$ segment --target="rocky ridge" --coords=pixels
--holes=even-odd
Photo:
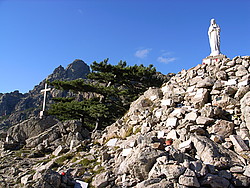
[[[51,117],[42,120],[34,118],[23,122],[8,130],[1,143],[2,147],[0,163],[0,172],[1,186],[19,187],[21,185],[27,187],[73,187],[79,184],[83,187],[112,187],[133,187],[137,188],[172,187],[184,188],[189,187],[210,187],[214,188],[225,187],[250,187],[250,165],[249,136],[250,124],[249,118],[250,102],[249,82],[250,78],[250,56],[237,57],[230,59],[222,55],[215,57],[209,57],[203,60],[202,64],[188,70],[183,70],[173,77],[160,88],[151,88],[131,104],[129,111],[120,119],[102,131],[97,131],[90,136],[86,130],[82,129],[80,123],[76,121],[59,122]],[[22,150],[12,151],[13,145],[17,147],[22,142]],[[46,129],[40,128],[46,125]]]
[[[18,92],[20,91],[16,91],[9,93],[7,93],[0,95],[0,129],[5,129],[10,126],[18,123],[25,120],[38,115],[40,110],[42,109],[41,104],[42,106],[43,95],[41,94],[41,90],[44,89],[44,84],[45,86],[46,79],[45,79],[36,86],[35,85],[34,89],[24,94]],[[73,80],[81,78],[85,79],[90,70],[89,66],[81,60],[77,59],[64,69],[62,66],[60,66],[54,70],[52,74],[47,77],[47,81],[62,80]],[[50,104],[52,103],[52,97],[59,97],[70,96],[74,94],[67,92],[62,92],[57,90],[53,90],[48,93],[48,99],[47,103]]]

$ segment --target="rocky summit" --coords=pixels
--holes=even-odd
[[[206,58],[197,66],[188,70],[183,70],[174,76],[160,88],[149,88],[145,93],[132,103],[129,110],[123,117],[101,131],[90,133],[82,128],[78,121],[72,121],[60,122],[48,116],[44,119],[32,118],[10,128],[7,133],[2,134],[0,169],[0,178],[1,186],[10,187],[71,187],[124,188],[128,187],[141,188],[169,188],[206,187],[219,188],[250,187],[250,134],[250,90],[249,86],[250,76],[250,56],[237,57],[230,59],[223,55],[218,56]]]

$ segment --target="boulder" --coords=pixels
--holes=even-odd
[[[179,178],[178,183],[179,181],[179,184],[186,186],[196,187],[200,187],[199,181],[198,180],[196,176],[192,177],[194,176],[187,176],[181,175]]]
[[[250,132],[250,92],[247,92],[244,96],[240,101],[241,107],[242,117],[245,122],[248,129]]]
[[[250,185],[250,178],[241,174],[235,173],[234,173],[231,181],[232,181],[234,186],[237,187],[249,187]]]
[[[168,180],[175,179],[177,179],[180,175],[184,173],[185,169],[186,168],[180,165],[174,164],[164,164],[156,163],[152,168],[149,173],[149,178],[155,178],[160,176],[165,175]]]
[[[208,125],[212,124],[215,120],[212,118],[199,116],[196,120],[196,123],[199,124],[204,125]]]
[[[140,179],[140,180],[144,180],[148,178],[148,174],[152,167],[156,161],[156,158],[164,154],[164,151],[157,150],[150,147],[141,147],[141,145],[138,145],[125,159],[119,166],[118,173],[119,174],[129,173],[134,177],[136,177]]]
[[[52,188],[60,188],[61,186],[61,175],[57,172],[54,171],[50,169],[48,170],[47,170],[43,173],[41,178],[37,183],[37,187]]]
[[[210,174],[208,174],[204,177],[203,177],[201,181],[200,180],[201,185],[206,186],[210,186],[212,188],[224,188],[229,186],[230,184],[230,182],[226,179],[222,177],[216,175]]]
[[[201,88],[209,88],[213,86],[214,84],[214,80],[212,79],[213,78],[207,77],[197,83],[196,87]]]
[[[214,125],[213,125],[209,128],[207,129],[209,133],[217,134],[218,135],[223,137],[224,138],[228,137],[233,133],[234,127],[234,123],[229,121],[223,120],[217,120]]]
[[[91,183],[94,187],[99,188],[104,188],[109,184],[108,179],[109,181],[109,172],[104,172],[102,173],[101,173],[95,176],[93,179],[92,183]]]
[[[249,148],[245,143],[242,138],[238,135],[230,135],[230,139],[232,142],[234,146],[236,152],[247,151],[249,150]]]
[[[223,147],[219,144],[215,143],[205,136],[191,135],[191,141],[192,141],[197,152],[196,154],[204,163],[213,165],[218,167],[219,168],[224,168],[232,166],[237,164],[239,165],[243,165],[243,163],[237,154],[232,151],[227,149]]]
[[[15,142],[24,143],[26,139],[36,136],[42,133],[49,128],[58,123],[59,122],[55,119],[49,116],[48,118],[42,119],[36,118],[34,117],[16,125],[11,127],[10,128],[7,133],[7,138],[8,136],[15,140]]]

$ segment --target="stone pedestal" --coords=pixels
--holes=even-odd
[[[202,64],[209,64],[207,65],[218,62],[223,59],[228,57],[224,56],[226,55],[221,54],[220,55],[214,56],[209,56],[205,58],[202,60]]]

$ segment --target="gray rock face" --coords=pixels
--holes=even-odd
[[[72,62],[74,63],[69,64],[65,70],[65,79],[76,80],[74,79],[82,78],[86,78],[87,75],[90,71],[90,69],[88,65],[84,62],[81,60],[77,59]]]
[[[47,117],[46,119],[32,118],[14,126],[9,129],[7,133],[7,137],[13,138],[14,142],[21,143],[25,143],[25,140],[32,137],[36,136],[43,132],[47,129],[59,122],[51,117]]]
[[[20,101],[21,100],[26,96],[24,95],[18,91],[14,91],[14,92],[4,94],[1,96],[0,97],[0,116],[4,116],[10,114],[15,108],[15,107]]]

